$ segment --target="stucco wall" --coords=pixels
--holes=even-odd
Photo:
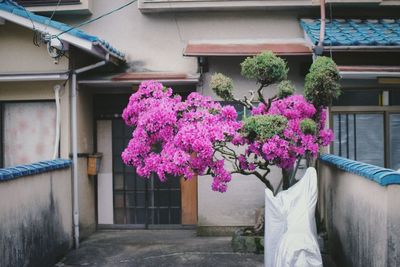
[[[61,85],[62,87],[60,94],[61,115],[60,148],[60,157],[64,158],[68,158],[70,147],[69,112],[70,109],[69,104],[69,87],[68,83],[63,87],[64,81],[58,81],[56,82],[10,82],[0,83],[0,101],[20,101],[43,100],[54,100],[55,97],[54,92],[54,85]]]
[[[227,192],[223,193],[211,191],[212,177],[208,176],[199,177],[198,182],[198,226],[202,227],[239,226],[252,226],[255,222],[256,209],[262,208],[264,205],[264,194],[265,185],[254,176],[233,175],[232,180],[229,184]],[[280,172],[277,168],[272,170],[270,177],[273,181],[273,184],[276,184],[280,176]]]
[[[60,151],[61,158],[68,158],[71,152],[70,131],[70,104],[69,83],[64,84],[63,80],[55,82],[12,82],[0,83],[0,101],[20,101],[43,100],[54,100],[54,86],[58,84],[63,86],[60,93],[61,111]],[[78,164],[79,172],[79,198],[80,220],[80,235],[83,239],[88,236],[94,231],[96,226],[95,209],[95,191],[93,178],[89,178],[87,174],[87,158],[79,158]],[[78,153],[93,153],[92,105],[91,102],[92,98],[90,93],[84,91],[78,93],[78,101],[77,105],[78,113]],[[70,186],[66,190],[71,191]]]
[[[78,158],[79,184],[79,200],[80,222],[80,234],[81,238],[85,238],[95,231],[96,227],[96,213],[94,177],[89,177],[87,174],[87,158],[85,157]],[[93,153],[93,132],[92,95],[90,92],[83,90],[79,90],[78,93],[77,103],[78,125],[78,153]]]
[[[278,39],[303,37],[303,33],[299,25],[297,11],[266,11],[217,12],[213,11],[144,14],[139,11],[136,5],[132,5],[115,14],[104,18],[91,24],[81,27],[86,31],[110,41],[114,46],[127,54],[128,62],[132,63],[135,69],[147,69],[157,71],[180,71],[188,73],[197,73],[197,58],[183,57],[183,51],[188,41],[212,40]],[[126,3],[122,0],[96,0],[92,9],[93,17],[98,16]],[[76,24],[81,21],[76,17],[59,17],[64,21],[71,24]],[[82,21],[88,19],[82,17]]]
[[[329,251],[338,266],[400,266],[400,236],[399,232],[400,216],[398,205],[400,198],[400,185],[382,186],[375,182],[363,177],[342,171],[335,167],[319,162],[319,208],[323,222],[328,234]]]
[[[60,60],[56,65],[48,53],[45,45],[38,47],[33,44],[33,31],[6,21],[4,25],[0,25],[0,73],[21,72],[54,72],[68,70],[68,59],[65,57]]]
[[[72,244],[72,226],[71,189],[70,169],[65,169],[32,176],[28,176],[5,182],[0,182],[0,266],[53,266],[68,250]]]

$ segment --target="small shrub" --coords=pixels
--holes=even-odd
[[[264,141],[276,135],[282,135],[284,130],[287,126],[288,121],[286,117],[279,115],[260,115],[258,116],[254,116],[247,118],[244,122],[243,128],[245,136],[251,140],[257,139],[261,141]]]
[[[278,91],[277,95],[279,99],[282,99],[289,96],[293,95],[295,91],[296,90],[294,86],[290,81],[286,80],[285,80],[281,82],[280,82],[277,88],[278,90]]]
[[[327,57],[318,57],[311,66],[310,71],[306,76],[305,81],[304,92],[307,99],[311,102],[317,107],[323,107],[330,106],[333,100],[340,95],[341,91],[339,83],[340,77],[339,72],[336,65],[332,59]]]
[[[305,134],[316,134],[317,130],[317,124],[311,119],[305,119],[300,122],[300,127],[301,131]]]
[[[213,91],[221,98],[226,101],[230,101],[233,100],[233,96],[232,92],[233,88],[233,83],[232,79],[220,73],[215,73],[211,78],[210,86]]]
[[[245,77],[249,79],[256,79],[258,83],[267,86],[281,81],[286,79],[287,77],[288,70],[286,62],[281,58],[278,57],[271,52],[267,51],[253,57],[249,57],[244,60],[241,64],[241,74]]]

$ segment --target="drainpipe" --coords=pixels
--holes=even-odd
[[[78,155],[77,140],[77,75],[102,66],[106,64],[108,60],[104,60],[95,64],[80,68],[72,71],[71,99],[71,132],[72,141],[73,173],[73,215],[74,235],[74,239],[75,249],[79,249],[79,219],[78,192],[79,194],[78,185],[78,160],[77,153]]]
[[[55,85],[54,88],[55,95],[56,109],[56,131],[55,142],[54,146],[53,159],[56,159],[58,156],[59,152],[59,148],[60,130],[60,94],[61,86],[59,85]]]
[[[325,6],[325,0],[320,0],[320,32],[319,41],[317,45],[314,50],[314,54],[313,57],[314,57],[323,53],[323,43],[325,36],[326,17]]]

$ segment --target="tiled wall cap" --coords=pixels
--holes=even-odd
[[[72,163],[70,160],[62,159],[54,159],[56,160],[43,161],[36,163],[31,164],[23,165],[0,169],[0,181],[6,181],[14,179],[25,176],[33,175],[60,169],[69,168]]]
[[[400,172],[395,171],[390,169],[380,167],[369,164],[356,161],[334,155],[330,154],[322,154],[319,159],[323,162],[337,167],[338,168],[347,172],[353,173],[360,176],[365,177],[378,183],[383,186],[394,184],[400,184]]]

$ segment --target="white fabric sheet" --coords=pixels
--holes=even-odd
[[[293,186],[287,190],[280,192],[275,198],[269,189],[265,189],[265,230],[264,253],[266,267],[322,267],[322,260],[316,236],[315,210],[317,199],[317,176],[315,168],[308,168],[303,178]]]

